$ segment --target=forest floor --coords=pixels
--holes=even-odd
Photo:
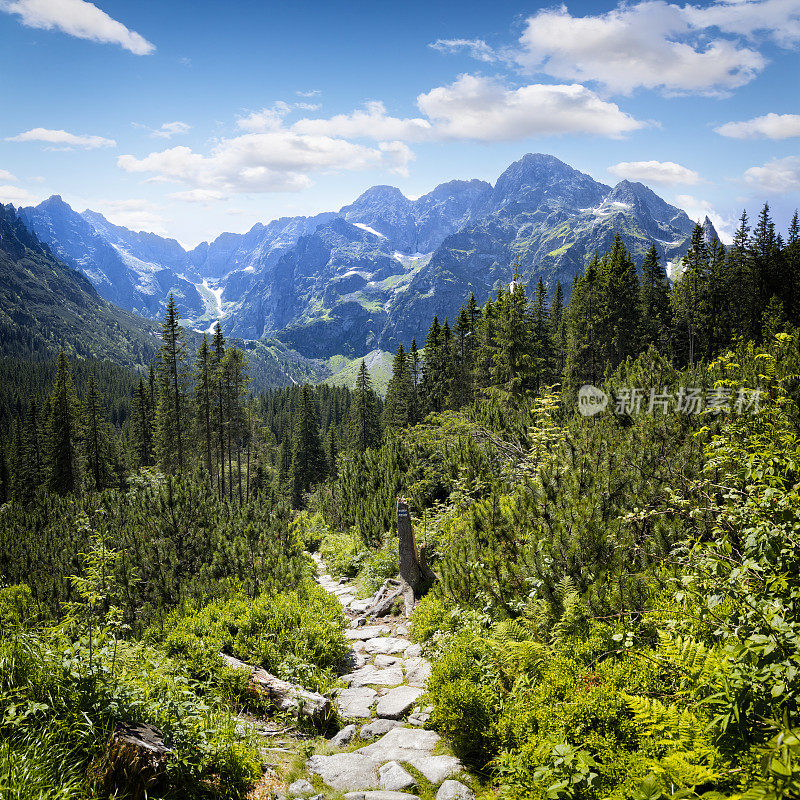
[[[423,729],[432,710],[425,703],[425,689],[432,665],[423,657],[421,647],[410,641],[406,617],[387,616],[366,624],[360,614],[371,602],[357,599],[357,590],[350,583],[332,578],[321,558],[315,554],[318,584],[338,598],[352,623],[345,633],[352,645],[343,665],[341,680],[345,687],[337,690],[336,703],[344,727],[329,739],[308,735],[293,727],[242,719],[242,725],[255,725],[259,735],[271,741],[262,748],[266,769],[263,779],[251,793],[250,800],[262,800],[267,797],[364,800],[472,800],[472,781],[460,761],[449,752],[437,732]]]

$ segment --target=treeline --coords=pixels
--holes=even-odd
[[[515,394],[527,391],[538,393],[548,386],[560,383],[568,392],[586,383],[599,383],[606,373],[653,347],[676,366],[690,366],[717,353],[739,339],[759,342],[789,325],[800,323],[800,224],[795,213],[786,242],[776,233],[766,205],[751,233],[745,213],[731,245],[728,249],[717,240],[707,242],[701,225],[695,227],[689,249],[679,266],[679,275],[673,284],[653,245],[638,270],[618,235],[609,253],[595,256],[573,285],[569,302],[565,307],[563,287],[558,283],[550,296],[540,276],[530,299],[517,278],[480,308],[472,295],[452,326],[434,317],[421,357],[414,341],[409,351],[398,347],[383,413],[384,424],[395,428],[414,424],[430,413],[460,408],[472,402],[481,390],[495,386]]]

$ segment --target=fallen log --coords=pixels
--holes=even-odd
[[[248,690],[256,696],[268,698],[276,708],[282,711],[290,711],[314,719],[324,718],[329,712],[331,708],[330,700],[322,695],[305,689],[295,684],[280,679],[261,668],[250,665],[222,652],[220,656],[228,667],[249,673]]]
[[[150,724],[116,722],[105,752],[91,763],[87,777],[94,795],[103,798],[126,798],[130,800],[139,800],[145,797],[165,779],[168,758],[173,751],[164,743],[162,732]]]

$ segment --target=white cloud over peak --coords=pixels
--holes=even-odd
[[[675,197],[675,203],[684,210],[692,220],[702,223],[706,216],[710,219],[722,243],[727,244],[732,243],[736,220],[719,214],[708,201],[698,199],[691,195],[682,194]]]
[[[430,121],[418,118],[404,119],[387,115],[385,105],[379,101],[366,102],[364,109],[354,111],[349,114],[341,114],[328,118],[302,119],[292,125],[292,130],[298,133],[316,135],[339,136],[346,138],[368,138],[376,140],[394,140],[417,141],[431,138],[432,128]]]
[[[63,147],[79,147],[85,149],[93,149],[117,146],[115,140],[93,135],[80,135],[61,130],[47,129],[39,127],[24,132],[12,137],[7,137],[6,141],[21,142],[40,142]]]
[[[621,162],[608,168],[609,173],[622,179],[647,183],[653,183],[671,186],[681,184],[692,185],[700,182],[700,177],[697,172],[674,162],[650,160],[651,161]]]
[[[532,84],[513,89],[494,79],[466,74],[447,86],[437,87],[417,98],[417,105],[431,121],[438,139],[464,139],[484,141],[510,141],[538,136],[571,133],[584,133],[617,138],[646,126],[611,102],[602,99],[596,94],[580,84],[560,85]]]
[[[6,184],[8,185],[0,185],[0,204],[6,203],[10,203],[16,206],[20,206],[31,205],[37,202],[39,198],[36,197],[27,190],[17,185]],[[0,174],[0,179],[4,179],[2,174]],[[13,176],[9,179],[15,180]]]
[[[736,22],[736,10],[741,6],[763,7],[773,3],[794,7],[796,16],[797,0],[769,0],[747,3],[718,3],[706,9],[688,5],[682,7],[659,0],[646,0],[636,4],[622,4],[605,14],[574,16],[566,8],[543,10],[528,18],[517,57],[521,66],[562,79],[599,82],[611,91],[627,94],[638,88],[659,89],[667,93],[723,93],[749,82],[765,67],[766,60],[760,52],[738,38],[722,37],[718,32],[740,34],[745,25]]]
[[[505,60],[505,57],[499,53],[482,39],[467,39],[460,38],[456,39],[438,39],[434,42],[430,43],[429,47],[440,52],[450,54],[465,51],[473,58],[477,60],[489,63]]]
[[[57,29],[69,35],[79,38],[104,43],[116,44],[137,55],[148,55],[155,51],[155,46],[143,37],[86,0],[0,0],[0,10],[18,16],[22,24],[28,27],[40,29]]]
[[[208,155],[197,153],[187,147],[174,147],[139,159],[132,155],[119,156],[118,165],[127,172],[156,173],[159,180],[174,181],[202,189],[211,189],[221,192],[269,192],[294,191],[306,188],[311,184],[309,173],[380,168],[404,174],[413,155],[406,145],[400,142],[380,143],[378,147],[370,147],[326,136],[301,135],[283,128],[261,133],[250,133],[219,141]]]
[[[746,139],[767,138],[776,140],[800,136],[800,115],[794,114],[783,114],[770,113],[747,121],[731,122],[726,123],[714,129],[718,133],[729,138]]]
[[[132,198],[123,200],[103,200],[92,203],[93,208],[103,214],[111,223],[136,231],[146,231],[162,235],[167,235],[166,227],[158,205],[143,199]]]
[[[774,159],[763,165],[749,168],[744,172],[744,179],[747,184],[760,191],[772,194],[784,194],[792,192],[800,192],[800,157],[795,156]]]

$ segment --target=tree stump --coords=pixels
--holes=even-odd
[[[125,798],[129,800],[141,800],[164,780],[166,771],[167,761],[173,750],[164,744],[162,732],[151,725],[143,723],[116,722],[105,753],[91,764],[88,777],[94,793],[101,798]]]
[[[295,684],[280,679],[261,668],[247,664],[234,657],[221,653],[220,656],[228,667],[249,673],[248,690],[255,695],[268,698],[275,707],[283,711],[292,711],[301,716],[305,716],[317,720],[324,720],[331,708],[330,700],[322,695],[305,689]]]
[[[397,501],[397,522],[399,541],[399,568],[400,576],[405,585],[403,593],[407,616],[412,612],[415,602],[427,592],[436,580],[436,576],[428,566],[424,548],[418,553],[412,526],[410,513],[406,499],[401,497]]]

